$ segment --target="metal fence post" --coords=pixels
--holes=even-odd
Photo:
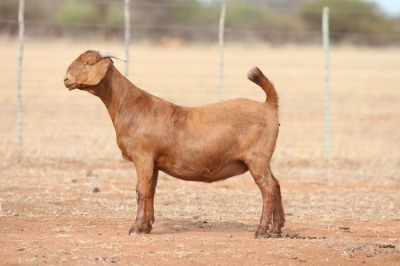
[[[324,55],[324,82],[325,86],[324,95],[324,100],[325,134],[325,154],[326,158],[330,158],[331,154],[331,129],[330,106],[330,75],[329,77],[330,71],[330,60],[329,29],[329,10],[328,6],[323,8],[322,25],[323,43]]]
[[[23,136],[22,113],[22,91],[21,93],[22,82],[21,78],[22,74],[23,53],[24,45],[24,8],[25,4],[24,0],[19,0],[19,10],[18,14],[19,32],[19,53],[18,57],[17,76],[17,126],[18,134],[19,156],[20,160],[23,155],[23,139],[22,134]]]
[[[128,78],[129,70],[130,52],[129,54],[130,38],[130,0],[125,0],[124,10],[125,18],[125,61],[126,59],[125,68],[125,77]]]
[[[219,38],[220,58],[219,85],[218,89],[219,95],[219,100],[223,102],[224,97],[223,93],[223,89],[224,69],[224,25],[226,9],[226,4],[223,2],[221,5],[221,10],[219,22]]]

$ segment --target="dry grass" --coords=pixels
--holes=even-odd
[[[62,79],[68,65],[82,52],[88,49],[108,50],[123,57],[124,52],[121,43],[81,43],[68,40],[28,40],[26,44],[23,71],[24,139],[24,154],[26,158],[69,158],[89,160],[106,159],[116,160],[121,157],[115,143],[114,131],[107,113],[101,102],[91,95],[77,91],[69,92],[63,87]],[[399,48],[378,49],[354,47],[333,47],[331,55],[332,158],[339,160],[347,160],[378,165],[399,166],[400,154],[398,150],[400,113],[397,105],[400,99],[399,83],[400,55]],[[273,47],[261,45],[246,47],[230,44],[225,50],[225,67],[224,98],[245,97],[260,100],[264,98],[262,91],[247,80],[245,75],[252,65],[258,65],[275,84],[280,95],[281,117],[281,130],[275,160],[279,162],[298,160],[320,161],[324,156],[323,74],[323,55],[320,47],[300,46]],[[193,46],[174,49],[138,44],[131,47],[130,79],[138,86],[156,95],[183,105],[199,105],[217,101],[218,67],[218,49],[213,46]],[[16,157],[18,151],[16,125],[16,77],[17,45],[15,40],[0,39],[0,49],[3,63],[0,67],[0,98],[2,122],[0,126],[0,155],[3,160],[9,161]],[[123,72],[124,64],[116,60],[117,67]]]
[[[101,158],[116,159],[120,156],[115,144],[113,128],[105,109],[99,100],[85,93],[68,91],[63,87],[62,79],[68,64],[86,49],[108,50],[119,55],[124,55],[122,45],[114,43],[74,43],[70,41],[36,40],[26,42],[23,72],[24,138],[24,155],[29,158],[57,157],[97,159]],[[400,67],[399,48],[379,49],[348,47],[333,47],[331,57],[332,158],[364,162],[398,164],[400,156],[396,143],[400,143],[400,134],[392,134],[399,130],[400,112],[397,105],[400,99],[400,94],[397,89],[400,79],[397,71]],[[279,161],[291,161],[301,159],[317,160],[324,157],[323,75],[322,50],[318,47],[299,47],[295,46],[273,47],[258,45],[251,47],[230,44],[225,50],[225,67],[224,98],[247,97],[262,101],[264,96],[261,90],[250,83],[245,77],[249,68],[257,64],[275,84],[280,95],[281,115],[281,131],[275,159]],[[141,44],[132,46],[129,77],[135,84],[151,93],[183,105],[199,105],[217,101],[218,48],[210,46],[194,46],[172,49]],[[0,39],[0,52],[4,62],[0,68],[1,106],[2,119],[1,128],[1,156],[8,160],[17,155],[16,118],[16,68],[17,48],[15,40]],[[125,65],[117,61],[116,65],[123,73]]]

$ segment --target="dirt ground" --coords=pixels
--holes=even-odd
[[[133,165],[124,161],[83,163],[75,161],[53,160],[42,162],[26,160],[20,163],[3,163],[0,168],[2,179],[0,186],[0,243],[1,265],[42,265],[63,264],[86,265],[96,264],[145,265],[296,265],[300,264],[317,265],[400,265],[400,192],[399,173],[394,169],[373,169],[365,172],[363,165],[346,161],[324,162],[317,165],[310,162],[280,163],[273,164],[274,171],[281,181],[287,223],[280,238],[255,239],[254,235],[261,211],[261,194],[249,174],[210,184],[181,181],[161,174],[156,195],[156,221],[151,235],[127,236],[136,211],[135,194],[136,179]]]
[[[271,168],[280,181],[287,222],[280,238],[254,239],[261,212],[261,194],[249,173],[213,184],[184,182],[160,173],[155,202],[156,221],[151,235],[127,236],[136,213],[135,191],[136,177],[134,166],[122,160],[115,141],[115,133],[106,110],[99,99],[79,91],[68,92],[62,82],[67,66],[81,53],[89,49],[108,51],[119,56],[124,55],[123,44],[106,42],[80,42],[73,40],[27,40],[22,74],[23,126],[23,160],[18,162],[19,149],[17,129],[16,102],[18,44],[16,39],[0,38],[0,135],[0,265],[90,265],[95,264],[148,265],[400,265],[400,136],[399,87],[400,51],[399,47],[377,48],[340,46],[331,48],[331,98],[332,148],[329,162],[325,158],[323,95],[323,55],[321,46],[226,45],[225,54],[224,99],[243,97],[264,101],[263,92],[246,79],[246,73],[254,65],[259,66],[275,84],[280,97],[280,133]],[[173,49],[143,43],[132,45],[129,80],[150,93],[178,104],[195,106],[218,101],[219,50],[217,46],[197,45]],[[123,72],[124,64],[116,60],[115,65]]]

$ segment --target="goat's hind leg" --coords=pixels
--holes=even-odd
[[[284,227],[285,221],[285,215],[283,206],[282,202],[282,198],[281,194],[279,181],[277,180],[275,176],[271,173],[272,177],[275,182],[274,186],[276,186],[274,199],[273,220],[273,224],[270,233],[278,235],[282,234],[281,233],[281,228]]]
[[[253,177],[260,190],[262,195],[263,203],[262,212],[260,220],[260,224],[255,234],[255,237],[258,238],[266,237],[270,236],[268,231],[269,227],[272,223],[272,218],[275,207],[275,200],[276,190],[275,181],[273,177],[269,168],[269,164],[258,160],[260,163],[257,164],[255,161],[247,164],[251,174]]]
[[[254,159],[254,155],[252,160],[247,161],[247,163],[249,170],[260,190],[262,194],[263,204],[262,212],[259,226],[256,232],[256,238],[275,236],[279,236],[281,233],[281,228],[284,227],[285,222],[285,218],[279,182],[272,173],[270,167],[268,159]]]

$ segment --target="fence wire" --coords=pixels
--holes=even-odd
[[[28,34],[25,39],[25,48],[22,71],[23,133],[24,155],[28,158],[110,159],[119,161],[120,155],[115,143],[115,135],[112,124],[104,107],[99,100],[89,94],[77,91],[69,92],[64,88],[62,80],[67,67],[78,55],[88,49],[105,50],[121,56],[125,55],[123,27],[105,24],[58,24],[48,21],[37,21],[27,20],[25,24]],[[246,73],[254,65],[258,65],[274,83],[280,96],[281,129],[275,160],[324,159],[323,72],[324,67],[321,31],[299,32],[251,29],[233,29],[225,28],[224,67],[224,98],[246,97],[259,101],[264,100],[263,92],[246,79]],[[395,145],[400,142],[400,135],[392,133],[399,130],[400,114],[397,105],[400,98],[399,88],[400,50],[397,46],[374,47],[343,44],[331,47],[331,85],[332,157],[353,160],[399,161],[400,155]],[[218,45],[218,20],[214,27],[190,25],[131,25],[132,41],[130,48],[129,78],[136,85],[153,94],[181,105],[196,106],[219,101],[218,91],[220,72],[220,51]],[[0,55],[3,62],[0,66],[0,158],[4,161],[12,160],[18,154],[17,109],[17,75],[18,43],[16,34],[11,31],[0,38]],[[190,41],[163,32],[176,33],[195,31],[200,36],[207,32],[214,32],[214,40],[208,38]],[[385,42],[396,36],[386,35],[369,36],[355,33],[348,38],[368,38]],[[34,34],[48,28],[65,33],[34,36]],[[298,42],[285,42],[278,44],[272,40],[289,35]],[[90,37],[79,35],[79,28],[94,29]],[[153,8],[145,2],[133,2],[132,6],[139,5],[144,8]],[[116,67],[123,73],[124,66],[122,62],[115,62]],[[16,21],[2,21],[2,25],[14,25]],[[179,1],[162,6],[185,5]],[[104,1],[104,4],[111,5],[116,1]],[[331,36],[340,35],[340,32],[330,32]],[[316,40],[304,43],[308,39]],[[228,3],[226,12],[230,11]]]

